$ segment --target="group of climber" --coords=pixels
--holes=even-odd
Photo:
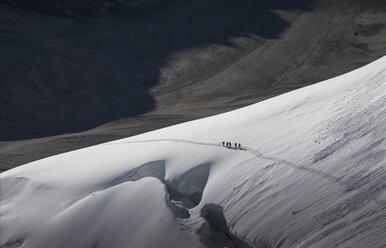
[[[222,145],[229,148],[232,148],[232,143],[230,142],[222,142]],[[236,148],[237,150],[237,148],[241,149],[241,144],[239,143],[234,143],[234,148]]]

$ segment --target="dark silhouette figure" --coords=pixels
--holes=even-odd
[[[241,144],[239,142],[238,147],[239,148],[241,149]]]

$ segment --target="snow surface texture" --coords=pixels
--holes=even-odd
[[[24,165],[1,174],[1,198],[0,247],[184,247],[365,247],[386,247],[386,234],[386,56],[356,71],[231,112],[51,157]],[[242,149],[223,147],[220,141],[241,142]]]

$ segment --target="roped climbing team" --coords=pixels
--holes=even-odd
[[[232,147],[232,143],[230,142],[222,142],[222,145],[230,148]],[[241,144],[239,143],[234,143],[234,147],[237,148],[241,149]]]

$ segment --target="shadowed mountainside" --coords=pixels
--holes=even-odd
[[[52,1],[52,5],[38,4],[31,9],[15,2],[11,5],[52,15],[41,15],[0,6],[0,50],[2,55],[0,59],[0,134],[0,167],[5,169],[54,154],[75,149],[238,108],[270,97],[344,73],[374,60],[383,55],[386,47],[384,26],[386,22],[384,1],[378,0],[366,1],[311,1],[307,0],[289,1],[242,0],[185,1],[128,1],[120,10],[115,3],[104,8],[86,8],[87,1],[73,5],[70,1]],[[92,15],[100,17],[91,19],[69,15],[65,18],[51,16],[71,13],[79,15]],[[103,124],[107,124],[82,133],[40,138],[51,135],[83,131]],[[72,11],[54,12],[58,5]],[[82,13],[84,7],[94,13]],[[38,139],[22,141],[28,137]]]
[[[259,39],[277,39],[288,25],[287,21],[271,11],[275,9],[307,10],[308,0],[297,0],[290,4],[280,1],[225,1],[215,0],[189,2],[169,1],[166,6],[136,11],[127,10],[117,17],[102,18],[88,21],[69,19],[58,19],[50,17],[22,16],[4,10],[4,19],[10,21],[16,18],[17,24],[10,23],[4,26],[8,28],[8,32],[4,36],[2,48],[2,87],[7,94],[1,94],[2,109],[0,130],[6,130],[4,139],[20,139],[85,130],[123,117],[136,116],[154,110],[156,103],[153,96],[171,92],[184,87],[199,83],[204,79],[227,67],[245,54],[259,43]],[[196,57],[184,67],[177,68],[170,73],[163,73],[162,68],[168,68],[168,64],[173,53],[190,49],[204,49],[213,45],[217,46],[204,54],[209,58]],[[253,36],[245,46],[239,47],[230,40],[230,37]],[[153,94],[148,91],[156,86],[161,87]],[[258,84],[251,81],[251,86]]]

